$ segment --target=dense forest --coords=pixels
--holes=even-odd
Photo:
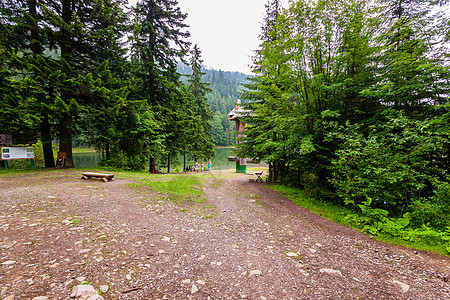
[[[207,158],[214,155],[214,146],[211,135],[213,114],[207,102],[206,94],[211,91],[207,83],[203,82],[201,50],[187,41],[190,35],[185,20],[187,15],[180,10],[177,1],[164,1],[142,0],[134,7],[128,7],[125,0],[5,0],[0,2],[0,102],[0,132],[11,134],[16,142],[38,139],[42,141],[46,168],[55,165],[52,143],[56,139],[59,143],[59,151],[67,153],[66,166],[73,167],[72,150],[74,135],[88,137],[87,142],[106,154],[105,164],[119,168],[142,169],[147,163],[154,172],[156,160],[169,162],[180,153],[196,158]],[[190,65],[191,71],[186,81],[182,82],[176,66],[181,59]]]
[[[449,100],[450,58],[449,54],[450,24],[448,17],[444,13],[448,1],[393,0],[389,1],[333,0],[317,1],[300,0],[292,2],[289,8],[282,9],[278,0],[268,2],[260,37],[260,49],[255,53],[252,79],[242,97],[248,101],[247,108],[254,112],[246,119],[246,142],[240,145],[240,156],[266,160],[270,165],[270,181],[281,181],[306,190],[312,196],[333,204],[352,208],[355,213],[347,215],[347,221],[373,234],[389,234],[404,239],[446,244],[450,253],[450,186],[449,182],[450,150],[450,107]]]

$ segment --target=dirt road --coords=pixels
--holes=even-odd
[[[379,243],[362,234],[318,217],[299,207],[259,183],[249,183],[248,176],[224,172],[202,174],[206,181],[204,188],[206,199],[203,203],[175,203],[132,180],[119,178],[114,182],[84,181],[80,179],[81,171],[29,173],[19,177],[0,177],[0,299],[29,299],[40,296],[50,299],[68,299],[72,287],[81,284],[92,285],[106,299],[450,299],[450,287],[447,281],[450,273],[450,258]]]

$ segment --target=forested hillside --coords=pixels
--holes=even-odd
[[[249,76],[243,73],[210,69],[203,67],[202,72],[206,73],[203,77],[203,81],[209,84],[211,90],[207,95],[207,102],[210,106],[210,108],[214,114],[212,121],[212,132],[214,143],[221,146],[234,145],[234,124],[228,120],[227,114],[234,108],[236,101],[239,97],[239,93],[242,89],[242,84],[246,83]],[[178,69],[180,73],[189,75],[192,71],[186,64],[180,63],[178,65]]]

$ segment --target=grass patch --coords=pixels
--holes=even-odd
[[[210,186],[210,187],[214,189],[219,188],[223,186],[224,180],[222,179],[214,179]]]
[[[333,205],[329,203],[317,200],[313,198],[309,197],[306,191],[280,185],[275,185],[271,186],[266,186],[273,190],[282,194],[292,201],[298,205],[303,207],[316,214],[340,224],[345,224],[345,217],[350,213],[354,211],[344,207]]]
[[[119,177],[133,179],[138,181],[140,184],[133,183],[128,186],[136,188],[142,185],[149,187],[154,191],[163,195],[167,198],[177,203],[181,203],[187,201],[191,201],[197,203],[202,203],[205,199],[203,189],[202,191],[203,182],[198,175],[191,174],[185,175],[169,174],[165,175],[157,174],[150,174],[146,172],[121,172]]]
[[[351,227],[356,230],[364,232],[372,237],[389,244],[393,244],[409,248],[434,252],[448,256],[450,252],[448,246],[437,239],[433,239],[424,234],[428,231],[422,232],[418,231],[419,238],[416,237],[412,238],[413,229],[407,228],[398,231],[398,235],[387,234],[383,232],[377,232],[376,236],[369,233],[374,228],[359,224],[353,220],[356,218],[350,218],[347,216],[354,216],[363,220],[364,216],[356,214],[354,210],[344,207],[335,205],[309,197],[306,191],[280,185],[268,186],[269,188],[282,194],[298,205],[303,207],[316,214],[340,224]],[[430,234],[437,234],[437,232],[430,232]]]

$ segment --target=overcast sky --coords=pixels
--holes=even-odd
[[[190,26],[189,30],[191,34],[191,42],[198,45],[202,53],[202,58],[205,66],[226,71],[239,71],[250,75],[251,56],[253,55],[253,50],[258,50],[259,38],[261,23],[265,15],[265,5],[269,0],[178,0],[180,8],[184,13],[188,13],[188,17],[185,22]],[[281,0],[285,8],[287,4],[288,0]]]

